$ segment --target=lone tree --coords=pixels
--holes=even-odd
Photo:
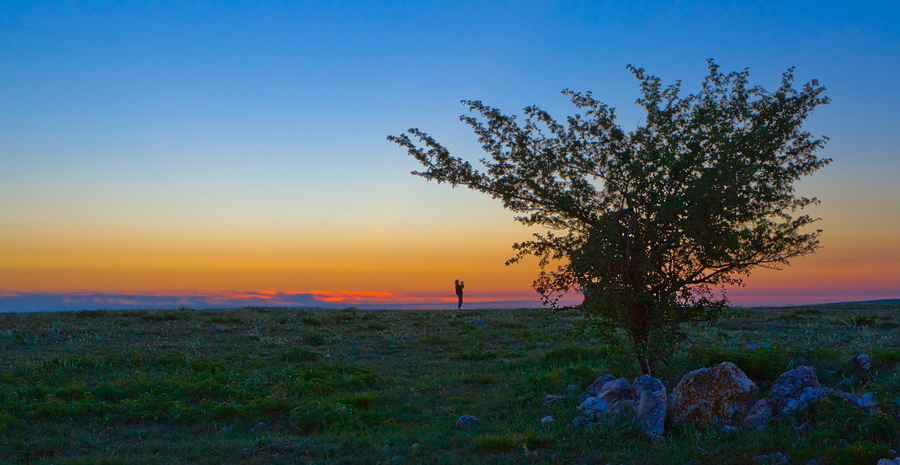
[[[534,234],[534,239],[512,245],[517,252],[508,265],[530,254],[540,257],[541,272],[534,285],[546,305],[556,308],[561,296],[577,290],[586,296],[580,309],[607,326],[624,330],[645,375],[684,337],[682,323],[716,321],[728,307],[725,285],[739,285],[754,267],[774,268],[818,249],[821,230],[808,231],[806,227],[818,220],[798,211],[819,200],[796,196],[793,182],[832,161],[813,154],[826,143],[800,128],[815,107],[830,102],[816,80],[794,89],[793,67],[786,72],[776,93],[748,85],[748,70],[723,74],[712,59],[700,93],[680,97],[680,80],[666,87],[639,67],[627,66],[640,83],[642,97],[636,102],[648,112],[644,124],[627,133],[615,122],[615,110],[593,98],[591,92],[562,91],[583,114],[568,117],[563,125],[537,106],[526,107],[524,124],[479,101],[463,101],[478,117],[462,116],[461,120],[473,128],[490,159],[482,159],[483,171],[451,153],[419,128],[387,139],[406,148],[425,168],[411,174],[488,194],[519,215],[516,220],[526,225],[548,227],[547,234]]]

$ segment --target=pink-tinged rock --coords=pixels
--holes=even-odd
[[[766,399],[761,399],[751,408],[743,423],[745,427],[753,429],[766,426],[772,417],[771,408],[770,408]]]
[[[783,373],[775,382],[769,394],[769,403],[772,409],[773,413],[780,413],[787,405],[790,399],[798,400],[806,388],[813,388],[817,389],[821,387],[816,376],[815,369],[810,366],[802,366],[795,369]]]
[[[626,378],[618,378],[604,384],[602,388],[598,392],[597,397],[612,403],[633,399],[631,386]]]
[[[690,423],[696,425],[725,425],[732,426],[739,425],[753,405],[757,403],[758,386],[754,383],[732,362],[724,362],[715,367],[696,370],[684,376],[673,392],[673,421]]]
[[[616,379],[615,375],[609,374],[597,378],[585,391],[585,393],[591,396],[597,396],[600,391],[607,383]]]

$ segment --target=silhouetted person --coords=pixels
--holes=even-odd
[[[455,279],[455,291],[458,297],[458,310],[460,310],[463,303],[463,294],[464,282],[457,279],[456,281]]]

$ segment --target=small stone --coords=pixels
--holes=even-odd
[[[392,462],[404,462],[406,459],[406,457],[401,455],[396,455],[391,458]]]
[[[468,323],[473,324],[480,324],[485,322],[485,320],[480,318],[478,319],[469,320]]]
[[[547,416],[540,419],[540,422],[545,423],[553,422],[555,421],[554,417],[550,416]]]
[[[577,385],[568,385],[566,390],[569,391],[573,391],[577,389]]]
[[[416,449],[417,447],[418,449],[419,445],[418,443],[414,443],[412,446],[412,448]]]
[[[469,427],[475,425],[480,425],[480,419],[470,415],[463,415],[457,420],[456,424],[457,428],[464,428]]]
[[[251,430],[251,431],[255,432],[266,427],[266,423],[262,422],[260,422],[254,426]]]
[[[879,407],[879,403],[872,393],[867,393],[860,397],[857,401],[857,405],[861,408],[865,409],[867,414],[871,414]]]
[[[868,355],[864,354],[859,354],[851,358],[851,360],[854,364],[854,367],[857,372],[868,372],[871,368],[871,364]]]

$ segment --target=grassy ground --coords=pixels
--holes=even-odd
[[[670,392],[687,371],[728,360],[737,363],[766,393],[779,373],[801,364],[816,366],[821,383],[832,387],[850,373],[847,358],[860,352],[872,356],[872,374],[842,388],[853,393],[874,392],[883,405],[881,413],[870,416],[834,397],[762,431],[721,432],[680,427],[669,427],[663,440],[649,441],[627,422],[616,422],[597,428],[572,426],[578,414],[576,396],[597,376],[607,373],[634,378],[639,368],[615,341],[585,329],[576,315],[538,310],[423,311],[303,310],[252,308],[232,310],[110,311],[16,314],[0,314],[0,463],[368,463],[716,463],[770,463],[759,456],[782,452],[799,464],[815,458],[822,464],[872,464],[900,449],[900,330],[900,305],[867,305],[735,311],[735,316],[711,327],[690,328],[691,342],[681,347],[673,362],[656,373]],[[455,420],[464,413],[481,418],[481,426],[455,429]],[[546,394],[568,395],[568,401],[541,408]],[[772,345],[748,350],[747,343]],[[556,422],[538,421],[551,414]]]

